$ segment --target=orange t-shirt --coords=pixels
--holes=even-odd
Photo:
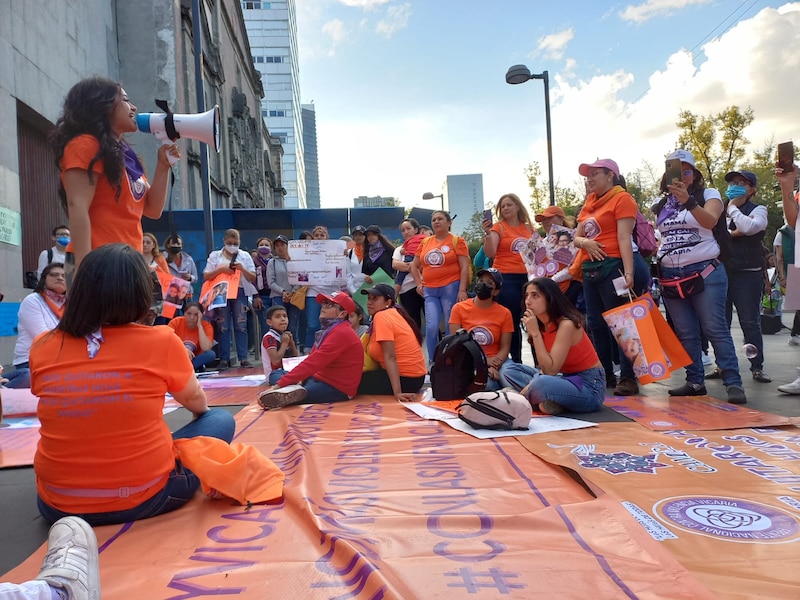
[[[418,377],[427,374],[427,369],[421,346],[409,325],[398,311],[390,308],[378,312],[373,316],[371,333],[367,349],[369,356],[385,369],[385,361],[380,341],[394,341],[395,351],[399,374],[405,377]]]
[[[193,353],[197,354],[201,352],[198,331],[197,329],[192,330],[187,326],[185,317],[182,316],[171,319],[167,326],[173,329],[184,345],[190,349]],[[201,319],[201,324],[209,340],[214,340],[213,328],[210,322]],[[193,347],[188,346],[192,343]]]
[[[482,308],[475,304],[474,299],[470,299],[454,304],[451,312],[449,323],[461,325],[459,326],[472,332],[475,339],[482,348],[486,357],[493,357],[499,352],[502,333],[514,333],[514,327],[511,313],[508,309],[495,302],[489,308]]]
[[[561,370],[565,375],[574,374],[586,370],[595,366],[600,361],[592,343],[584,328],[580,341],[569,349]],[[552,349],[558,330],[557,326],[552,326],[550,329],[542,332],[542,338],[546,348],[549,352]]]
[[[104,339],[94,359],[88,359],[86,339],[71,337],[59,331],[42,334],[31,347],[30,358],[32,392],[40,398],[37,414],[41,422],[40,439],[34,461],[38,494],[50,505],[65,512],[78,513],[104,512],[129,509],[149,499],[162,488],[175,464],[172,437],[162,415],[166,393],[183,390],[194,373],[183,344],[169,327],[130,325],[102,327]],[[146,489],[123,498],[62,495],[49,487],[91,490],[141,486],[153,482]]]
[[[499,237],[499,241],[492,266],[503,273],[514,274],[526,274],[527,270],[519,252],[524,249],[533,232],[524,222],[515,227],[511,227],[505,222],[498,222],[493,225],[492,229]]]
[[[460,280],[461,270],[458,260],[458,256],[465,256],[469,262],[469,252],[465,241],[460,237],[451,234],[443,241],[438,241],[435,236],[430,236],[421,241],[416,254],[419,258],[424,286],[430,288],[442,287]]]
[[[122,171],[120,196],[116,199],[116,190],[109,182],[104,173],[102,160],[98,160],[92,167],[93,178],[96,183],[95,194],[89,208],[89,214],[91,225],[91,249],[110,243],[126,243],[141,252],[143,231],[141,223],[144,207],[144,193],[148,185],[144,175],[135,182],[130,182],[125,170]],[[70,169],[79,169],[87,171],[90,163],[99,150],[99,141],[93,136],[84,134],[74,138],[67,143],[60,163],[63,182],[64,172]],[[138,193],[138,201],[134,195],[134,190]]]
[[[615,186],[602,197],[598,199],[595,194],[590,194],[578,218],[579,222],[583,224],[583,235],[604,245],[603,249],[607,256],[620,258],[620,250],[617,235],[617,221],[624,218],[635,218],[638,209],[635,200],[619,186]]]

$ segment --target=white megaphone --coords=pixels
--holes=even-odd
[[[139,113],[135,116],[139,131],[154,134],[162,144],[171,144],[179,138],[195,139],[213,147],[215,151],[219,153],[220,143],[220,115],[218,105],[206,112],[197,114],[185,114],[171,113],[165,100],[156,100],[155,102],[158,107],[165,111],[164,113]],[[178,159],[168,154],[170,164],[175,164]]]

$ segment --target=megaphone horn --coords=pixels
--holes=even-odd
[[[166,103],[156,100],[157,105],[161,108],[166,108],[167,113],[140,113],[135,117],[139,131],[155,135],[162,144],[172,144],[176,139],[183,138],[194,139],[213,147],[215,151],[219,152],[220,146],[220,117],[218,104],[204,113],[194,114],[182,114],[169,112]]]

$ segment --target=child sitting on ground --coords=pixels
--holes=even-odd
[[[299,355],[291,332],[287,331],[289,322],[286,308],[281,305],[273,305],[267,310],[266,319],[270,329],[264,336],[262,340],[262,363],[269,383],[273,385],[287,372],[283,367],[282,359]]]

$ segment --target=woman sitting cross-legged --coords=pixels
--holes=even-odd
[[[186,349],[195,371],[200,371],[208,364],[217,359],[212,348],[214,344],[213,328],[211,323],[203,319],[203,310],[202,305],[196,302],[190,302],[186,307],[183,316],[172,319],[168,325],[182,341]]]
[[[526,396],[534,407],[546,414],[556,415],[568,412],[592,412],[598,410],[603,403],[605,395],[605,372],[585,329],[582,316],[553,281],[547,278],[537,278],[527,283],[523,289],[526,309],[523,315],[522,321],[539,364],[539,369],[515,363],[503,369],[503,375],[510,384]]]
[[[321,403],[343,401],[355,396],[361,377],[364,361],[363,347],[349,320],[349,314],[355,311],[355,301],[344,291],[335,291],[329,295],[318,294],[315,301],[321,305],[319,313],[320,330],[316,334],[310,354],[298,365],[281,377],[278,382],[259,395],[258,402],[264,409],[274,409],[301,403]]]
[[[79,516],[93,525],[117,524],[155,516],[177,509],[190,500],[200,486],[199,478],[174,457],[173,439],[209,436],[231,442],[235,427],[233,416],[221,409],[210,409],[182,342],[167,326],[150,327],[134,323],[147,315],[152,300],[152,278],[141,254],[126,244],[107,244],[87,254],[76,274],[63,317],[54,331],[39,336],[30,349],[32,392],[40,398],[38,409],[41,436],[34,460],[39,511],[51,523],[67,515]],[[166,392],[195,416],[191,422],[171,435],[162,416]]]
[[[424,383],[427,372],[422,347],[422,334],[416,324],[404,309],[396,304],[395,290],[391,285],[381,283],[370,289],[362,290],[362,294],[368,295],[367,310],[372,319],[368,334],[369,338],[366,349],[370,357],[379,364],[380,368],[364,372],[358,390],[359,394],[391,394],[399,400],[413,401],[418,399],[416,395]]]

